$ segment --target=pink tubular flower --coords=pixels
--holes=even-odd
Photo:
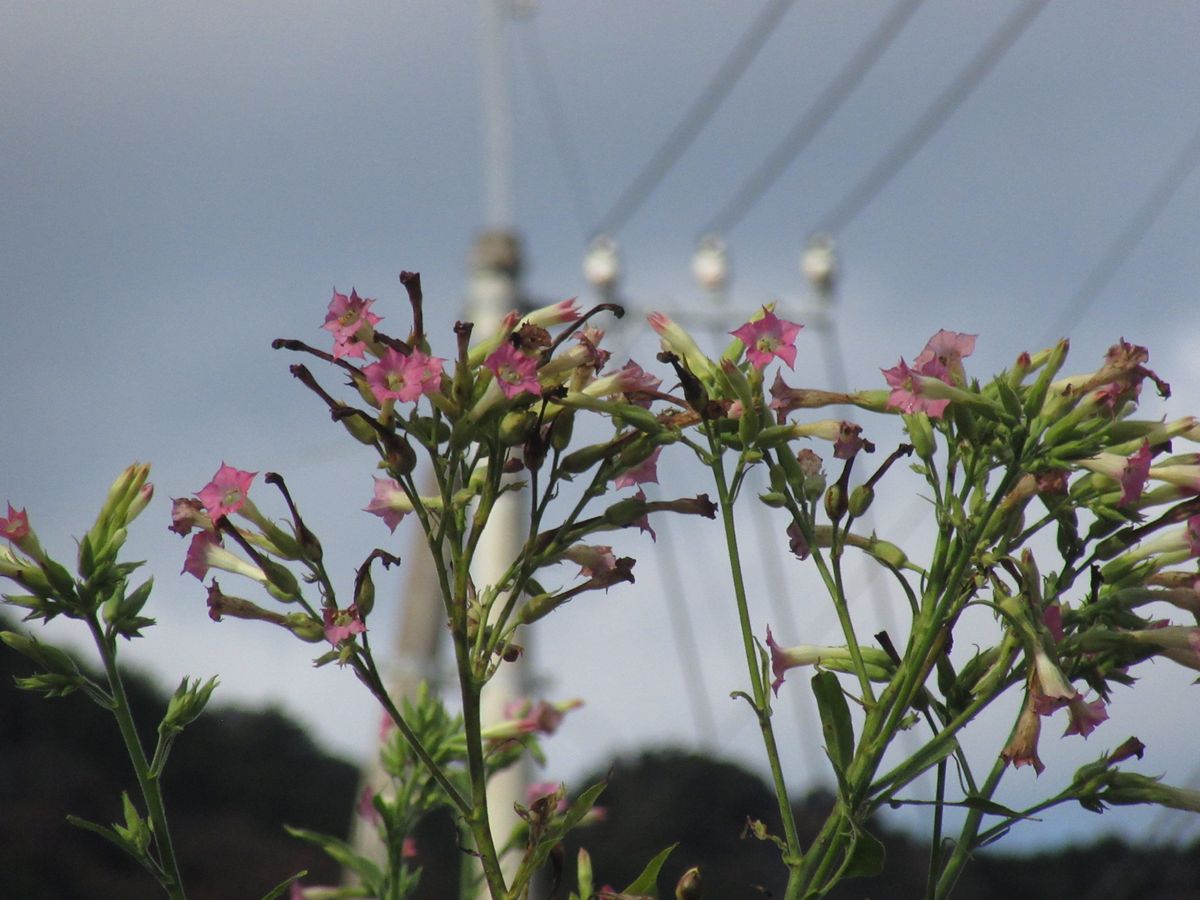
[[[763,315],[760,319],[746,323],[730,334],[740,340],[745,348],[746,356],[755,368],[761,370],[771,361],[772,357],[777,357],[793,369],[796,356],[795,340],[803,325],[780,319],[768,307],[763,307]]]
[[[363,510],[382,518],[392,533],[405,515],[413,510],[413,505],[407,494],[395,479],[374,477],[374,497]]]
[[[590,578],[616,571],[617,561],[612,547],[607,545],[596,545],[576,544],[568,548],[563,554],[563,558],[575,563],[580,566],[580,575]]]
[[[505,342],[499,349],[489,355],[484,361],[484,365],[493,372],[497,383],[507,399],[511,399],[526,391],[540,397],[541,387],[537,377],[538,363],[536,359],[518,350],[510,342]]]
[[[1068,702],[1070,720],[1064,735],[1078,734],[1086,739],[1099,724],[1108,719],[1105,703],[1100,697],[1087,703],[1078,695]]]
[[[882,371],[891,391],[887,403],[888,407],[910,414],[924,411],[932,418],[941,418],[949,403],[949,399],[934,399],[926,394],[930,377],[911,369],[902,358],[896,367]]]
[[[657,474],[657,462],[663,447],[658,447],[642,462],[617,476],[613,481],[614,490],[643,483],[658,483]]]
[[[25,509],[18,511],[9,502],[7,517],[0,517],[0,536],[14,542],[18,542],[27,537],[30,531],[27,513]]]
[[[567,712],[582,705],[582,700],[577,699],[556,704],[552,704],[542,700],[535,702],[526,699],[509,702],[504,709],[504,721],[484,729],[482,736],[487,740],[495,742],[516,739],[525,735],[536,734],[552,735],[559,727]]]
[[[528,323],[543,328],[548,328],[577,321],[581,316],[577,298],[573,297],[568,299],[540,308],[529,313],[520,320],[522,324]]]
[[[353,289],[349,297],[335,290],[322,328],[332,333],[335,339],[333,355],[335,359],[347,356],[362,358],[364,354],[363,341],[372,331],[375,324],[382,318],[368,310],[375,300],[360,298]]]
[[[335,648],[343,641],[351,638],[357,634],[363,633],[367,630],[356,604],[351,604],[345,611],[327,607],[323,611],[325,637]]]
[[[649,374],[636,362],[629,360],[622,368],[617,371],[596,379],[585,386],[582,392],[595,397],[605,397],[614,394],[625,394],[627,401],[643,408],[649,408],[652,401],[646,394],[657,392],[661,384],[661,379]]]
[[[208,531],[200,531],[193,537],[186,555],[182,572],[194,575],[199,580],[203,581],[210,568],[218,568],[236,574],[243,575],[264,585],[268,583],[267,575],[258,566],[244,560],[224,547],[216,534]]]
[[[250,484],[257,473],[238,470],[223,462],[218,471],[210,482],[197,492],[198,497],[213,522],[238,511],[245,505]]]
[[[715,370],[713,362],[701,350],[689,333],[662,312],[653,312],[647,315],[647,321],[660,337],[660,343],[664,349],[673,353],[682,359],[691,373],[701,378],[709,377]]]
[[[364,368],[363,373],[374,396],[381,403],[389,399],[404,402],[414,401],[420,397],[440,390],[443,373],[442,366],[444,359],[432,357],[416,349],[406,355],[389,346],[380,360]]]
[[[962,386],[965,382],[965,375],[961,360],[973,352],[977,335],[964,334],[941,329],[928,341],[925,347],[914,360],[914,369],[921,374],[935,377],[947,383]]]
[[[1148,442],[1144,442],[1140,449],[1127,458],[1114,454],[1102,453],[1090,458],[1078,461],[1080,466],[1119,482],[1122,493],[1117,505],[1124,506],[1136,503],[1142,495],[1151,470],[1151,450]]]

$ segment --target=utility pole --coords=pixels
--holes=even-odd
[[[511,0],[480,0],[483,26],[482,80],[486,230],[476,237],[468,259],[467,316],[477,338],[495,331],[504,315],[521,306],[522,252],[514,226],[513,130],[508,23],[512,15]],[[395,698],[412,695],[421,681],[436,682],[436,660],[443,637],[445,618],[428,550],[418,535],[408,556],[409,573],[402,601],[405,606],[396,641],[397,659],[387,685]],[[478,584],[495,583],[522,546],[524,537],[518,497],[508,492],[498,500],[477,549],[473,577]],[[529,767],[523,762],[491,780],[488,796],[492,831],[503,842],[518,820],[512,804],[524,801]],[[528,697],[529,663],[523,659],[501,666],[483,692],[483,726],[504,720],[508,703]],[[383,862],[386,857],[373,827],[359,819],[355,825],[354,844],[359,850]],[[375,752],[364,779],[368,788],[377,790],[384,777]],[[501,862],[507,877],[514,873],[520,858],[512,853]]]

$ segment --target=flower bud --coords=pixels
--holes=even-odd
[[[824,506],[826,514],[831,522],[837,523],[847,511],[847,501],[844,490],[840,484],[835,483],[829,486],[824,495]]]
[[[677,883],[675,890],[675,900],[701,900],[701,880],[699,867],[692,867],[683,874]]]
[[[903,416],[907,433],[915,451],[919,458],[927,461],[933,458],[936,449],[936,443],[933,428],[928,415],[924,413],[915,413]]]
[[[874,498],[874,489],[866,484],[858,486],[851,492],[848,503],[848,510],[851,515],[857,518],[862,516],[870,506]]]

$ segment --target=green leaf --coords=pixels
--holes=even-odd
[[[832,672],[821,671],[812,678],[812,688],[817,701],[828,754],[840,773],[844,773],[852,762],[854,751],[853,727],[847,702],[837,678]]]
[[[633,895],[640,894],[649,894],[657,897],[657,881],[659,873],[667,858],[678,844],[674,843],[665,848],[649,862],[638,877],[620,893]]]
[[[293,836],[319,846],[332,858],[344,867],[352,870],[363,880],[366,885],[378,891],[383,882],[383,873],[375,863],[357,854],[349,844],[337,838],[307,830],[285,825],[285,830]]]
[[[879,840],[863,829],[855,827],[846,861],[841,871],[841,877],[847,878],[856,877],[872,877],[883,871],[886,858],[885,848]]]
[[[261,900],[277,900],[287,892],[292,884],[307,875],[307,870],[302,870],[288,878],[269,891]]]

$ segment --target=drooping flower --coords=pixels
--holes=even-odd
[[[1063,736],[1078,734],[1086,739],[1099,724],[1108,719],[1105,702],[1099,697],[1089,702],[1083,700],[1082,696],[1078,695],[1068,702],[1070,720]]]
[[[921,374],[935,377],[947,383],[960,386],[965,383],[965,375],[961,360],[973,352],[977,335],[973,335],[948,331],[942,328],[932,337],[914,360],[913,369]]]
[[[405,515],[413,510],[413,502],[395,479],[374,477],[374,496],[364,510],[382,518],[392,533]]]
[[[789,549],[799,560],[805,560],[809,556],[811,551],[806,538],[798,523],[794,521],[786,528],[786,534],[789,539]]]
[[[247,501],[247,493],[253,479],[257,473],[238,470],[223,462],[212,480],[196,494],[213,522],[223,517],[228,516],[240,510]]]
[[[657,447],[647,458],[635,466],[618,475],[613,481],[613,487],[618,490],[625,487],[646,483],[658,483],[657,472],[657,462],[663,447]]]
[[[168,529],[184,537],[194,529],[213,531],[213,524],[211,518],[205,513],[203,504],[199,500],[192,498],[175,498],[172,502],[172,523]]]
[[[374,396],[381,403],[389,399],[404,402],[416,401],[419,397],[440,390],[443,373],[442,366],[445,360],[430,356],[417,349],[408,354],[404,354],[389,346],[379,361],[365,367],[363,373]]]
[[[335,359],[347,356],[360,358],[364,357],[364,338],[372,332],[374,325],[381,321],[381,317],[369,311],[374,300],[359,297],[353,289],[350,297],[339,293],[335,290],[322,328],[332,333],[335,339],[333,355]]]
[[[8,506],[8,517],[0,517],[0,536],[15,543],[21,541],[29,535],[30,531],[26,509],[16,510],[10,502]]]
[[[941,418],[950,401],[929,396],[930,381],[936,382],[941,380],[931,376],[923,375],[909,367],[902,357],[896,367],[882,371],[891,390],[887,403],[888,407],[898,409],[905,413],[925,412],[932,418]]]
[[[1045,767],[1038,755],[1038,741],[1040,736],[1041,718],[1036,709],[1032,695],[1029,695],[1008,743],[1001,752],[1001,757],[1016,768],[1031,764],[1038,776],[1044,771]]]
[[[326,639],[335,647],[341,643],[357,634],[364,633],[367,629],[356,604],[351,604],[347,609],[343,610],[327,607],[323,611],[323,618]]]
[[[1078,693],[1071,684],[1057,664],[1042,647],[1034,645],[1033,672],[1029,680],[1029,694],[1039,715],[1047,716],[1076,697]]]
[[[493,372],[496,380],[506,398],[511,399],[526,391],[540,397],[541,387],[538,378],[538,363],[536,359],[517,350],[510,342],[506,342],[484,360],[484,365]]]
[[[777,357],[793,369],[796,357],[795,339],[803,326],[777,317],[769,308],[763,306],[763,316],[756,321],[748,321],[730,334],[741,341],[745,349],[746,356],[755,368],[761,370],[771,361],[772,357]]]

